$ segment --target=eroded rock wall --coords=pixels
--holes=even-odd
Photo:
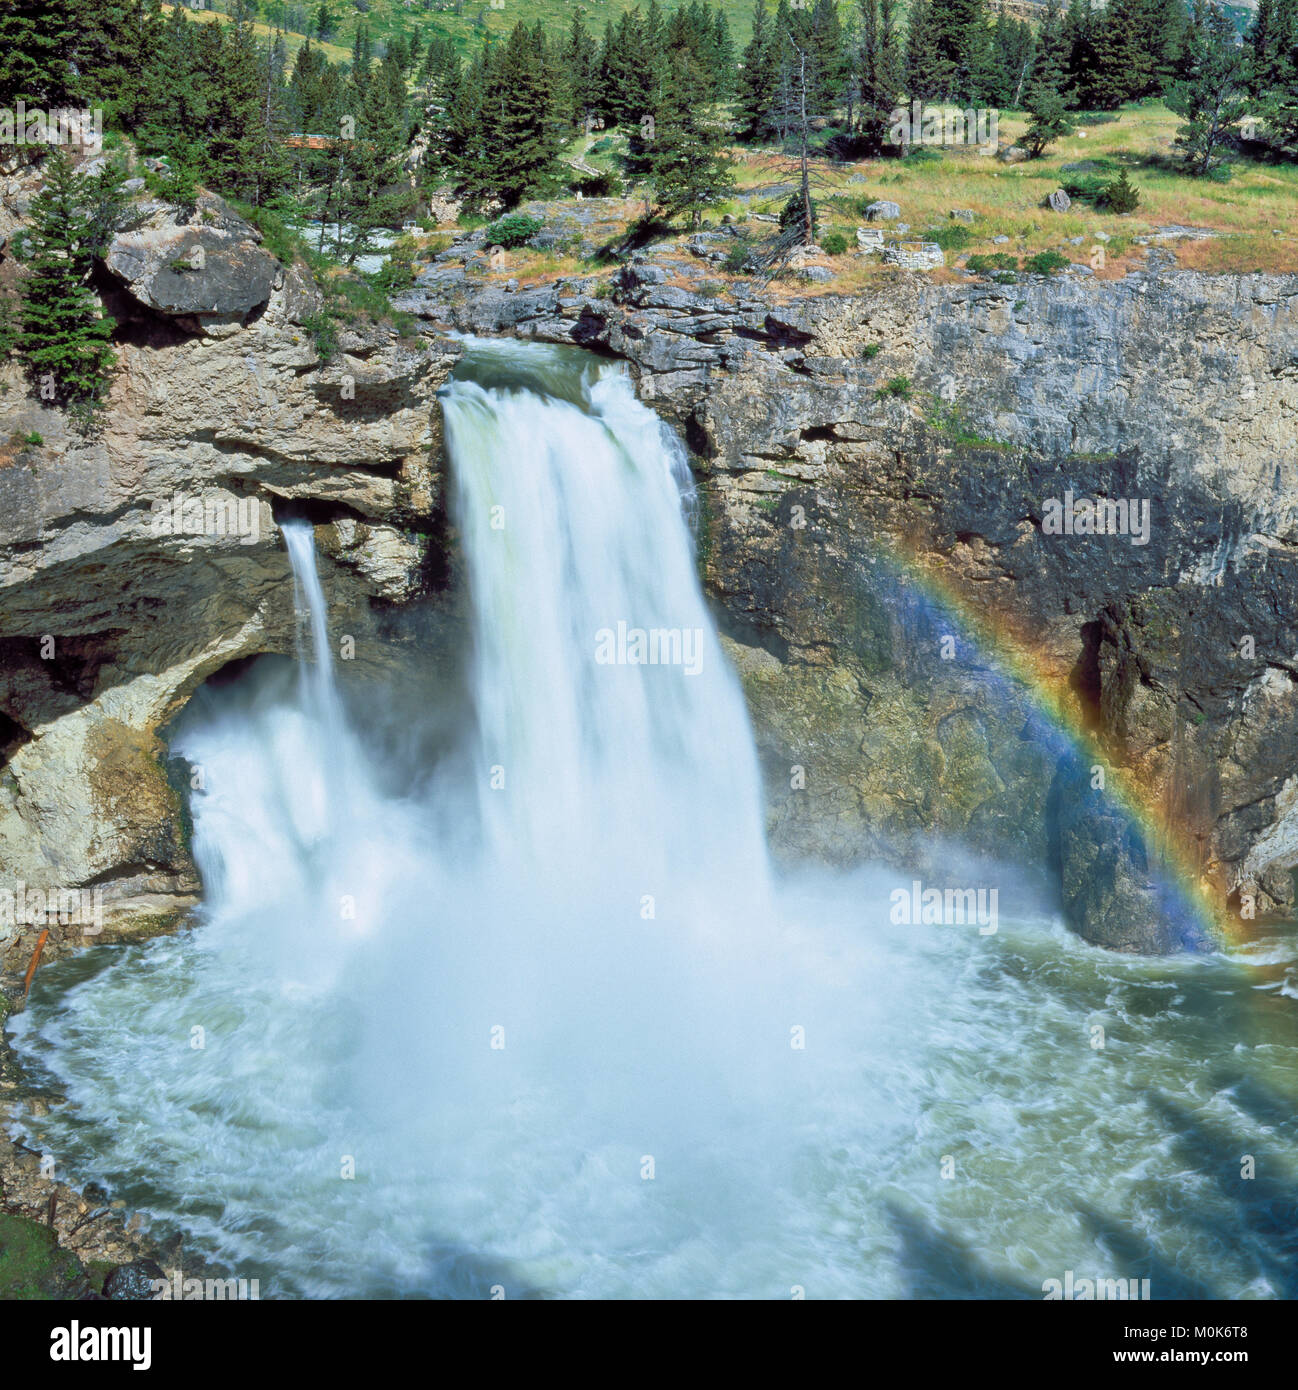
[[[863,295],[806,297],[783,303],[681,288],[679,266],[647,256],[624,270],[612,298],[589,282],[515,293],[414,290],[405,303],[433,324],[585,345],[629,360],[644,398],[677,424],[692,450],[704,500],[703,563],[749,695],[766,770],[776,846],[841,862],[920,849],[934,832],[1047,869],[1070,921],[1092,940],[1127,949],[1162,950],[1203,943],[1195,924],[1160,910],[1156,865],[1166,850],[1222,911],[1290,909],[1298,844],[1298,282],[1294,278],[1180,273],[1155,251],[1146,270],[1109,283],[1079,278],[944,285],[901,272]],[[1050,534],[1055,520],[1096,498],[1130,503],[1128,534]],[[1094,758],[1137,791],[1134,816],[1117,816],[1093,794]]]
[[[196,218],[178,228],[175,213],[144,203],[109,250],[97,283],[118,323],[116,375],[97,436],[83,437],[11,368],[0,392],[0,866],[5,884],[43,890],[98,885],[109,917],[158,919],[193,903],[197,883],[187,847],[184,797],[157,733],[204,680],[230,662],[262,652],[293,652],[296,632],[289,564],[275,519],[296,511],[314,522],[336,631],[352,636],[356,671],[380,676],[394,646],[392,610],[426,588],[439,563],[440,421],[434,399],[458,352],[453,345],[401,340],[389,328],[342,329],[333,360],[323,362],[308,326],[321,309],[321,294],[301,268],[286,268],[261,248],[256,231],[205,194]],[[34,931],[0,925],[0,961],[26,959]]]

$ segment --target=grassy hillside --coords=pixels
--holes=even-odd
[[[1192,227],[1200,234],[1157,241],[1182,266],[1210,272],[1298,272],[1298,232],[1291,213],[1298,199],[1298,166],[1240,161],[1229,184],[1195,179],[1181,172],[1173,143],[1179,118],[1159,103],[1127,106],[1105,123],[1084,125],[1039,160],[1008,166],[968,148],[946,148],[938,158],[883,159],[844,163],[815,158],[812,171],[821,218],[821,241],[835,231],[845,236],[847,253],[820,257],[833,279],[817,287],[793,280],[784,289],[797,294],[853,291],[894,273],[874,259],[855,256],[855,229],[864,223],[864,206],[877,198],[898,202],[910,237],[942,243],[948,268],[931,274],[949,280],[968,257],[993,255],[1027,258],[1050,250],[1092,267],[1098,279],[1117,279],[1144,262],[1148,238],[1171,226]],[[796,177],[793,161],[776,150],[736,150],[736,194],[710,210],[705,223],[714,227],[724,215],[756,240],[766,236]],[[1079,198],[1062,214],[1042,206],[1047,195],[1060,185],[1080,179],[1108,182],[1124,167],[1140,194],[1140,205],[1129,215],[1100,210]],[[573,250],[537,252],[523,248],[508,255],[496,278],[516,278],[526,284],[608,270],[597,260],[582,261]],[[616,168],[621,137],[578,141],[577,149],[590,162]],[[607,205],[601,215],[630,223],[644,206],[634,194],[618,207]],[[1026,129],[1025,116],[1002,116],[999,139],[1006,144]],[[972,225],[953,219],[954,208],[973,212]]]
[[[433,0],[431,9],[424,9],[424,0],[368,0],[368,14],[357,10],[353,0],[328,0],[328,7],[339,23],[327,50],[331,57],[348,57],[358,22],[367,23],[373,38],[381,43],[395,34],[407,34],[417,28],[427,35],[438,32],[448,36],[465,52],[481,43],[484,34],[505,36],[520,20],[530,26],[540,20],[549,34],[566,32],[574,13],[580,13],[589,31],[600,36],[606,23],[647,0],[494,0]],[[291,31],[306,18],[313,23],[320,0],[259,0],[259,17],[272,25],[282,13]],[[751,32],[753,0],[719,0],[736,43],[746,43]],[[195,18],[214,18],[229,11],[231,0],[206,0],[212,9],[193,13]],[[675,8],[674,0],[659,0],[666,12]],[[301,41],[300,33],[290,46],[295,50]],[[843,5],[845,18],[850,6]]]

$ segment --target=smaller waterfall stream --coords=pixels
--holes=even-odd
[[[1161,1294],[1293,1292],[1266,1211],[1298,1182],[1298,1140],[1287,1101],[1298,1073],[1293,940],[1278,935],[1248,970],[1228,959],[1149,961],[1113,957],[1004,910],[1000,933],[888,922],[892,874],[772,877],[764,843],[759,776],[743,700],[704,605],[681,503],[688,477],[679,448],[618,373],[553,349],[475,345],[443,398],[472,616],[471,712],[455,750],[428,768],[382,752],[379,710],[349,708],[339,691],[310,527],[282,528],[310,641],[299,665],[271,659],[190,705],[171,743],[196,769],[194,852],[207,890],[197,929],[135,948],[97,950],[42,972],[30,1008],[10,1025],[25,1065],[68,1100],[25,1128],[78,1180],[90,1179],[279,1295],[507,1296],[976,1296],[1038,1296],[1045,1277],[1156,1274]],[[1217,1157],[1266,1148],[1271,1186],[1230,1186],[1203,1157],[1183,1154],[1186,1121]],[[638,633],[670,633],[656,663],[631,661]],[[1094,1021],[1106,1024],[1108,1048],[1090,1045]]]

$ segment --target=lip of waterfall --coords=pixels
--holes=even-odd
[[[506,1296],[787,1297],[792,1285],[812,1296],[1040,1297],[1043,1279],[1155,1275],[1155,1296],[1294,1294],[1291,1257],[1268,1211],[1298,1184],[1293,939],[1279,937],[1253,961],[1116,958],[1051,928],[1003,870],[999,933],[888,920],[899,876],[879,870],[769,878],[756,759],[742,698],[706,613],[681,512],[682,454],[617,370],[541,347],[475,345],[444,397],[457,523],[468,566],[472,709],[459,755],[404,783],[383,753],[376,705],[350,719],[338,694],[310,526],[283,528],[312,638],[298,669],[273,657],[196,701],[177,724],[171,745],[206,774],[191,807],[207,900],[196,932],[56,963],[39,973],[28,1010],[8,1023],[26,1072],[68,1103],[17,1122],[30,1143],[233,1270],[260,1279],[264,1296]],[[597,662],[596,632],[617,624],[701,631],[699,668]],[[1273,1175],[1238,1191],[1182,1147],[1185,1133],[1213,1156],[1266,1151]],[[1120,1258],[1131,1229],[1149,1245],[1142,1264]],[[1249,1235],[1223,1249],[1222,1229]]]

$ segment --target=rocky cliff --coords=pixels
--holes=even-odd
[[[119,369],[98,437],[78,436],[10,370],[0,415],[0,859],[7,878],[42,889],[95,886],[123,924],[172,917],[193,900],[182,777],[166,767],[158,732],[206,678],[245,656],[295,649],[292,583],[274,520],[297,512],[315,520],[336,632],[353,636],[357,669],[388,679],[413,600],[454,566],[443,518],[437,390],[457,355],[445,329],[572,343],[627,360],[643,397],[681,430],[701,484],[701,564],[748,696],[767,776],[772,839],[780,853],[848,863],[880,855],[916,860],[939,835],[1040,868],[1084,936],[1123,949],[1164,950],[1204,941],[1194,922],[1160,909],[1157,866],[1168,852],[1217,904],[1243,913],[1290,909],[1298,854],[1298,281],[1255,276],[1209,278],[1176,271],[1153,251],[1145,271],[1104,283],[1075,274],[1005,286],[898,272],[857,296],[766,294],[716,279],[708,242],[641,255],[613,276],[529,290],[476,279],[444,257],[400,304],[424,319],[421,341],[380,326],[344,330],[329,362],[315,346],[321,295],[303,272],[276,262],[252,229],[211,198],[189,219],[143,197],[102,262],[98,285],[117,323]],[[11,968],[31,951],[33,932],[0,925],[0,953]],[[1088,534],[1080,519],[1092,501],[1113,501],[1114,533]],[[1095,788],[1096,767],[1130,789],[1125,814]],[[22,213],[10,189],[8,233]]]
[[[1072,924],[1092,941],[1139,951],[1203,944],[1201,925],[1161,900],[1159,865],[1224,912],[1248,914],[1290,909],[1298,854],[1298,279],[1182,273],[1158,250],[1142,272],[1102,283],[1082,272],[1004,286],[973,280],[953,286],[899,271],[863,295],[765,298],[705,277],[718,257],[703,237],[684,258],[676,247],[636,258],[609,288],[590,281],[533,290],[483,289],[434,269],[404,302],[434,325],[581,344],[631,362],[642,397],[672,419],[690,445],[704,498],[704,568],[748,692],[766,768],[776,847],[842,862],[919,850],[934,831],[1047,870]],[[1118,805],[1095,786],[1106,773],[1126,790]],[[1086,507],[1109,529],[1087,533]]]
[[[321,293],[301,268],[287,268],[265,249],[258,234],[218,200],[204,194],[192,218],[142,198],[103,259],[97,285],[116,322],[117,373],[96,434],[82,436],[10,366],[0,383],[0,864],[8,891],[99,888],[106,933],[166,921],[194,902],[198,885],[186,845],[187,769],[168,769],[158,732],[204,680],[232,662],[263,652],[293,652],[296,635],[292,580],[275,519],[301,511],[317,522],[320,547],[334,560],[323,577],[341,632],[353,637],[356,667],[376,672],[392,647],[390,612],[427,583],[438,508],[439,417],[433,401],[455,351],[375,325],[341,329],[331,361],[323,361],[308,327],[321,312]],[[30,954],[35,931],[5,913],[0,921],[0,960],[11,968]],[[82,937],[83,922],[55,925],[49,952]],[[7,231],[18,225],[24,189],[10,185]]]

